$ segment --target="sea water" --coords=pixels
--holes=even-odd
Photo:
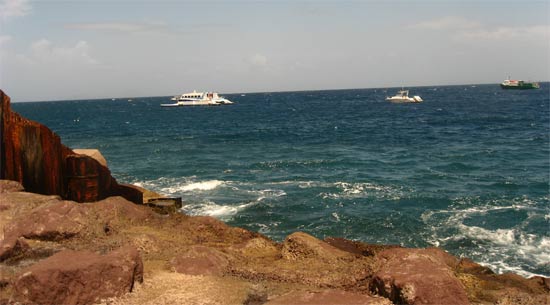
[[[417,104],[395,104],[385,101],[385,97],[394,95],[398,88],[266,93],[226,94],[235,104],[230,106],[162,108],[160,103],[169,103],[169,97],[158,97],[25,103],[13,103],[13,110],[44,124],[60,135],[64,144],[72,148],[98,148],[106,158],[110,169],[119,182],[132,183],[167,195],[183,197],[182,212],[192,215],[210,215],[233,225],[260,232],[280,242],[291,232],[303,231],[320,238],[335,236],[372,243],[420,247],[438,246],[459,257],[468,257],[499,272],[514,272],[524,276],[541,275],[550,276],[550,197],[549,190],[550,152],[550,98],[549,83],[543,83],[540,90],[506,91],[495,85],[422,87],[410,88],[412,95],[420,95],[425,102]]]

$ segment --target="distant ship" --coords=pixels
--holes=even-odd
[[[539,89],[540,87],[539,83],[535,82],[526,82],[522,80],[515,80],[507,79],[499,85],[502,87],[500,88],[505,89],[517,89],[521,90],[530,89]]]
[[[400,90],[396,95],[391,97],[387,97],[386,100],[395,103],[419,103],[423,101],[421,97],[419,96],[410,97],[408,96],[409,92],[409,90]]]
[[[218,95],[218,93],[212,92],[198,92],[194,91],[191,93],[185,93],[179,96],[175,96],[170,100],[176,101],[176,103],[170,104],[161,104],[162,107],[192,106],[211,106],[228,105],[234,103],[227,99]]]

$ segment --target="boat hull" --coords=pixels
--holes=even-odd
[[[422,99],[420,98],[386,98],[386,100],[391,102],[394,103],[418,103],[422,102]]]
[[[541,88],[537,85],[535,84],[531,84],[517,85],[518,86],[511,85],[513,86],[507,85],[502,84],[500,85],[502,89],[511,90],[526,90],[533,89],[537,89]]]
[[[222,105],[222,104],[209,101],[194,101],[192,102],[180,102],[173,104],[161,104],[161,107],[176,107],[195,106],[218,106]]]

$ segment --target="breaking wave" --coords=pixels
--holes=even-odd
[[[544,215],[548,215],[549,209],[538,206],[535,201],[524,198],[519,198],[498,206],[499,200],[492,200],[485,204],[461,209],[457,207],[448,210],[428,211],[421,215],[421,220],[432,227],[432,234],[428,240],[431,244],[471,258],[490,268],[497,273],[512,272],[528,277],[538,275],[547,276],[550,272],[550,265],[548,259],[550,255],[550,237],[544,234],[536,234],[529,231],[533,223],[549,223]],[[473,201],[472,198],[456,200],[461,203]],[[529,270],[543,270],[545,274],[540,274]],[[462,248],[468,248],[468,252],[462,252]],[[508,222],[508,227],[504,224]],[[508,217],[513,219],[504,219]]]

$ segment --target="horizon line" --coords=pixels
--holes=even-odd
[[[251,94],[274,93],[287,93],[306,92],[329,91],[354,90],[377,89],[409,88],[439,87],[465,86],[480,85],[499,85],[499,83],[469,83],[465,84],[450,84],[428,85],[402,86],[378,87],[349,88],[314,89],[287,90],[275,91],[260,91],[238,92],[232,92],[218,93],[221,94],[226,94],[230,95],[235,94]],[[52,102],[77,101],[89,101],[113,99],[124,99],[145,98],[168,97],[174,95],[155,95],[151,96],[121,96],[93,98],[62,99],[58,100],[37,100],[17,101],[13,101],[10,96],[11,103],[29,103]],[[549,79],[544,81],[534,81],[540,83],[550,83]],[[9,96],[2,88],[1,90],[7,95]]]

